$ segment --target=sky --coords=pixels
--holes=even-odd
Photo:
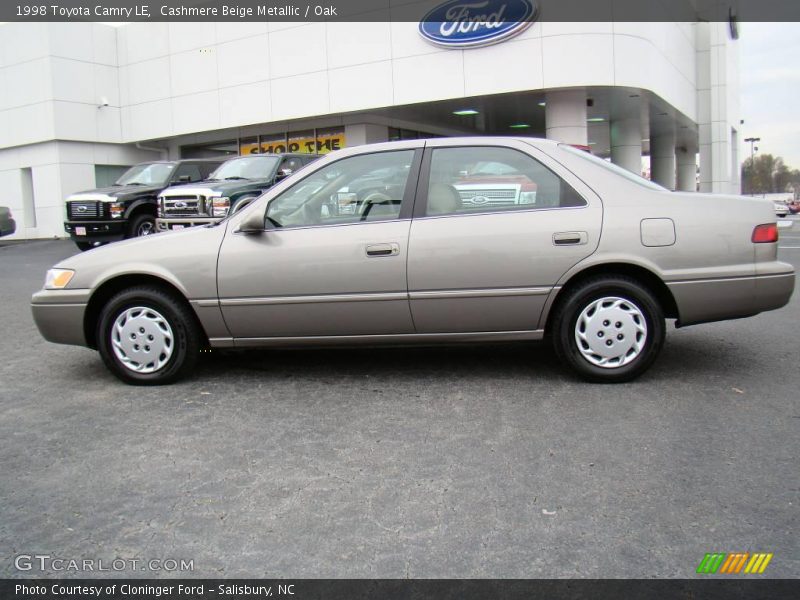
[[[787,166],[800,170],[800,23],[741,23],[740,28],[739,48],[740,70],[741,118],[745,120],[740,129],[740,139],[759,136],[762,140],[756,144],[760,152],[782,157]],[[749,155],[749,143],[743,146],[743,159]]]

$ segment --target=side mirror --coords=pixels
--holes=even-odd
[[[280,181],[291,175],[293,172],[291,169],[285,168],[283,169],[282,169],[276,174],[275,179],[276,182]]]
[[[244,233],[252,234],[253,233],[262,233],[265,229],[265,216],[263,211],[256,210],[250,214],[240,223],[238,231]]]
[[[191,181],[191,179],[189,175],[182,175],[178,177],[178,182],[183,183],[187,183]]]

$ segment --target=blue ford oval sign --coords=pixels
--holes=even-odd
[[[439,46],[455,48],[472,48],[497,43],[520,33],[532,24],[538,15],[538,6],[536,0],[447,0],[427,13],[419,25],[420,34],[429,41]]]

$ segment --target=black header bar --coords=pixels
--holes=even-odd
[[[119,22],[256,21],[291,22],[348,21],[373,22],[419,22],[431,9],[454,0],[279,0],[102,0],[3,0],[0,4],[0,22],[54,22],[77,21]],[[568,22],[615,21],[619,22],[700,21],[730,22],[800,21],[800,1],[796,0],[523,0],[535,6],[530,20]],[[505,3],[513,4],[521,0],[463,0],[463,4],[487,3],[491,6],[499,6]]]
[[[800,580],[755,579],[743,576],[728,578],[702,578],[687,580],[466,580],[292,580],[127,579],[32,579],[0,580],[0,597],[4,600],[201,600],[209,599],[244,600],[267,599],[280,600],[531,600],[539,599],[556,600],[566,599],[597,600],[609,599],[710,600],[779,600],[800,598]]]

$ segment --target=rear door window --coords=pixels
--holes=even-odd
[[[480,146],[475,147],[437,148],[432,151],[427,199],[424,215],[430,216],[586,206],[586,202],[569,184],[537,160],[522,152],[509,148]]]
[[[221,163],[221,162],[210,162],[198,163],[199,168],[203,179],[207,179],[210,175]]]
[[[188,163],[183,163],[178,166],[173,176],[173,181],[179,182],[184,181],[194,182],[203,180],[204,178],[198,164]]]
[[[300,169],[304,164],[300,157],[286,157],[281,164],[280,170],[284,170],[292,173]]]

